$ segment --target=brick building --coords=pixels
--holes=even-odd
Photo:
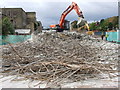
[[[2,17],[6,16],[9,17],[15,29],[30,29],[32,33],[34,30],[34,23],[38,22],[36,20],[36,12],[26,12],[21,8],[2,8]]]

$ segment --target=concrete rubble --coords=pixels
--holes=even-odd
[[[66,81],[67,82],[75,82],[92,78],[104,76],[102,77],[105,78],[104,75],[106,74],[110,77],[117,77],[118,73],[117,75],[118,58],[119,57],[118,50],[120,49],[120,45],[118,44],[108,42],[89,36],[85,34],[81,34],[76,32],[63,32],[59,33],[53,32],[44,32],[36,36],[34,36],[34,34],[32,39],[25,42],[12,45],[6,45],[2,47],[3,49],[3,53],[2,57],[3,57],[2,69],[1,73],[4,75],[17,75],[21,77],[28,78],[26,79],[39,80],[45,82],[47,82],[47,87],[60,87],[61,84]]]

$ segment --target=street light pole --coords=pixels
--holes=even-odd
[[[120,31],[120,0],[118,2],[118,11],[119,23],[118,21],[119,26],[118,27]]]
[[[119,34],[117,36],[118,40],[117,38],[119,44],[120,42],[120,0],[118,2],[118,14],[119,18],[118,22],[119,20],[118,24],[119,24],[117,32]]]

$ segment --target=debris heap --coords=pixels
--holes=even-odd
[[[58,85],[64,81],[67,80],[78,81],[83,80],[89,78],[95,77],[99,74],[106,73],[111,73],[116,71],[117,70],[112,68],[117,64],[117,61],[111,61],[107,63],[103,63],[106,61],[102,60],[98,54],[99,53],[101,52],[102,48],[100,47],[95,46],[87,44],[89,42],[93,43],[96,42],[100,43],[100,40],[94,40],[89,36],[83,34],[77,33],[63,32],[65,33],[42,33],[36,36],[38,37],[32,41],[28,41],[21,43],[13,45],[9,45],[3,46],[3,65],[2,63],[3,68],[2,73],[7,73],[7,75],[20,75],[26,78],[36,80],[45,81],[49,83],[50,85],[53,84]]]

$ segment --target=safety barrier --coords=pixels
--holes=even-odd
[[[26,40],[31,38],[31,35],[12,35],[2,36],[1,34],[0,39],[0,45],[12,44],[20,42],[22,42],[26,41]]]
[[[119,32],[106,32],[106,35],[108,35],[107,40],[107,41],[114,42],[120,42],[120,40],[118,36],[119,36]]]

